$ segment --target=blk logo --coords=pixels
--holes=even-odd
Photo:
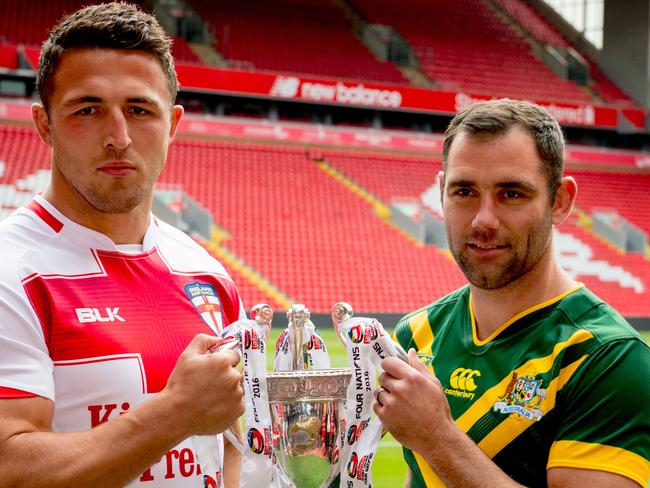
[[[119,307],[109,308],[108,307],[101,310],[94,308],[76,308],[75,310],[79,323],[109,322],[113,322],[117,321],[122,322],[126,320],[119,315]]]

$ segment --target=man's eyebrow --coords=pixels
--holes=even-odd
[[[71,106],[84,103],[99,103],[103,100],[100,97],[87,95],[80,95],[82,96],[75,97],[68,100],[64,100],[63,105],[66,106]]]
[[[132,103],[147,104],[158,105],[158,103],[156,100],[146,97],[131,97],[126,99],[127,103]]]
[[[475,185],[475,182],[470,180],[464,179],[458,179],[454,180],[448,180],[447,183],[447,187],[455,187],[453,188],[462,187],[470,187]]]
[[[497,182],[494,186],[498,188],[518,189],[528,193],[533,193],[539,190],[534,184],[521,180],[514,179],[512,180],[508,180]],[[475,181],[467,179],[456,179],[454,180],[448,180],[447,184],[447,188],[455,188],[472,187],[476,185]]]
[[[63,104],[65,106],[71,106],[79,104],[88,103],[101,103],[104,101],[101,97],[89,95],[81,95],[64,101]],[[146,97],[131,97],[126,99],[126,103],[147,104],[154,105],[158,106],[159,104],[156,100]]]
[[[518,180],[509,180],[507,181],[500,182],[496,184],[496,187],[501,188],[509,188],[520,189],[526,192],[531,193],[538,191],[538,187],[526,181]]]

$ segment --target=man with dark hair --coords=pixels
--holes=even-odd
[[[552,229],[570,215],[578,187],[571,177],[563,177],[564,147],[560,126],[544,109],[526,102],[499,100],[475,104],[457,114],[447,130],[443,148],[442,201],[449,248],[470,284],[401,319],[394,336],[409,353],[410,364],[385,358],[374,410],[402,446],[411,471],[410,486],[490,487],[527,486],[576,487],[646,487],[650,470],[650,347],[620,315],[561,269],[553,254]]]
[[[153,186],[164,166],[168,150],[184,111],[174,104],[177,88],[169,40],[153,17],[124,2],[86,7],[61,21],[43,46],[37,84],[42,103],[32,106],[33,122],[42,140],[52,148],[51,182],[47,190],[0,224],[0,248],[4,256],[0,270],[0,486],[80,487],[85,486],[204,486],[238,486],[240,455],[220,434],[236,423],[244,408],[238,355],[231,351],[210,353],[224,327],[245,316],[236,287],[222,266],[188,236],[151,216]],[[209,473],[202,472],[190,438],[194,435],[213,435],[215,449],[223,453],[223,467]]]

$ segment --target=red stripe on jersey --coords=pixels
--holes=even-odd
[[[105,275],[83,276],[35,276],[23,285],[41,324],[50,356],[56,362],[137,353],[141,355],[149,393],[158,392],[164,387],[179,355],[197,333],[213,334],[185,292],[184,287],[187,283],[200,282],[213,286],[221,300],[224,327],[239,318],[239,297],[233,282],[221,276],[201,272],[177,274],[170,270],[157,251],[135,256],[112,252],[96,251]]]
[[[0,399],[19,398],[29,398],[39,396],[33,393],[7,387],[0,386]]]
[[[58,220],[42,206],[34,200],[33,200],[25,207],[32,211],[47,224],[57,233],[60,232],[64,224]]]

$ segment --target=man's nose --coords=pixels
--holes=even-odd
[[[472,222],[472,225],[477,228],[485,230],[490,229],[496,229],[499,225],[498,210],[495,202],[491,195],[482,195],[480,201],[479,206]]]
[[[104,147],[107,148],[122,150],[126,149],[132,142],[129,134],[129,126],[125,115],[122,110],[116,108],[107,112],[104,141]]]

